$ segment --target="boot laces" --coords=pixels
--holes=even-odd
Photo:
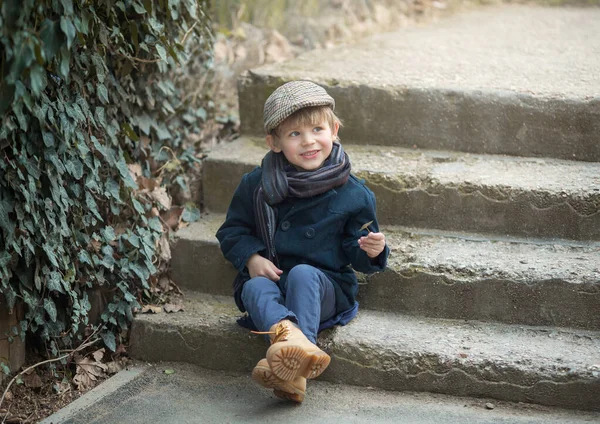
[[[288,322],[280,322],[276,327],[274,331],[262,332],[255,331],[251,331],[251,333],[256,334],[265,334],[274,335],[271,341],[271,345],[272,344],[282,341],[287,341],[290,334],[291,334],[291,330]]]

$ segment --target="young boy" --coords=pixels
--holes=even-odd
[[[253,377],[260,385],[274,389],[277,396],[299,402],[304,400],[307,378],[314,378],[321,374],[330,362],[330,357],[315,345],[318,331],[338,324],[344,325],[354,318],[359,307],[355,299],[359,287],[353,269],[365,273],[381,271],[385,268],[389,251],[383,234],[379,232],[375,212],[375,198],[372,192],[350,173],[350,162],[337,138],[341,123],[334,113],[334,99],[321,87],[309,81],[292,81],[277,88],[267,100],[264,107],[264,124],[269,151],[259,167],[244,176],[233,197],[225,221],[216,234],[223,254],[239,271],[234,286],[236,304],[242,312],[247,311],[259,334],[270,334],[271,344],[264,358],[254,368]]]

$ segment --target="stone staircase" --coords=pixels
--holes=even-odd
[[[332,355],[332,364],[320,378],[329,381],[394,390],[425,391],[600,411],[600,71],[600,9],[504,6],[481,9],[443,21],[434,27],[414,28],[377,36],[358,45],[308,53],[292,61],[251,71],[240,82],[240,112],[244,137],[211,152],[204,164],[204,202],[208,212],[201,221],[178,232],[173,248],[172,277],[186,293],[186,312],[174,314],[137,315],[131,331],[131,354],[139,359],[189,362],[213,369],[249,372],[266,351],[265,342],[234,323],[239,314],[230,295],[235,270],[222,258],[215,235],[240,177],[258,164],[266,151],[262,135],[262,105],[274,88],[291,79],[310,79],[324,86],[337,102],[336,110],[345,123],[340,135],[357,173],[378,196],[378,215],[392,252],[386,272],[361,278],[359,316],[347,326],[322,333],[318,342]]]

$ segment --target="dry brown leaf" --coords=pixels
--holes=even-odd
[[[134,164],[128,164],[127,166],[132,177],[134,181],[137,181],[138,177],[140,177],[143,175],[141,165],[137,163],[132,163]]]
[[[175,231],[178,229],[184,209],[185,208],[176,206],[170,209],[162,214],[161,215],[162,219],[171,230]]]
[[[93,352],[92,355],[96,361],[101,361],[105,353],[105,351],[104,347]]]
[[[165,293],[170,291],[173,289],[168,278],[164,277],[163,277],[159,280],[158,284],[159,288]]]
[[[162,312],[162,308],[160,306],[154,305],[145,305],[147,306],[143,306],[141,310],[141,313],[154,313],[154,314]]]
[[[165,187],[157,187],[150,192],[150,196],[162,206],[164,210],[169,210],[172,204],[171,197],[169,196]]]
[[[39,388],[43,386],[43,382],[39,376],[35,371],[36,370],[31,370],[30,372],[23,375],[22,379],[26,387],[33,388]]]
[[[117,347],[115,354],[122,354],[127,353],[126,347],[125,345],[121,343]]]
[[[116,360],[118,361],[112,361],[106,364],[107,366],[107,373],[110,375],[115,374],[120,371],[125,367],[125,363],[121,360]]]
[[[164,308],[165,312],[170,313],[178,312],[180,311],[184,311],[184,307],[182,302],[180,302],[175,304],[171,303],[168,303],[164,305]]]
[[[76,361],[77,366],[76,369],[76,374],[73,381],[79,390],[83,390],[92,386],[97,379],[105,376],[105,372],[107,369],[106,365],[94,359],[86,357]]]
[[[160,181],[157,180],[152,178],[147,178],[143,176],[140,176],[137,178],[137,182],[140,189],[143,190],[153,191],[155,189],[160,185]]]
[[[160,238],[158,243],[159,249],[160,258],[164,261],[167,262],[171,260],[171,252],[170,245],[168,239],[168,234],[164,233],[161,238]]]
[[[93,248],[95,252],[99,252],[101,248],[102,245],[100,241],[93,239],[91,239],[89,243],[89,245]]]

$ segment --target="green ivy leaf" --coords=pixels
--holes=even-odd
[[[154,217],[148,220],[148,222],[149,228],[158,233],[162,233],[163,229],[162,225],[158,217]]]
[[[46,283],[46,288],[47,286],[48,290],[55,291],[65,294],[63,287],[61,283],[61,277],[59,273],[57,272],[51,272],[47,278]]]
[[[56,322],[57,316],[57,311],[56,306],[54,302],[51,298],[47,297],[44,300],[44,308],[48,314],[52,322]]]
[[[76,29],[71,19],[64,16],[62,16],[60,22],[60,27],[63,32],[66,36],[67,40],[67,49],[70,49],[73,41],[76,35]],[[72,4],[71,7],[72,10]]]
[[[157,43],[155,46],[160,58],[166,63],[167,61],[167,54],[166,50],[162,45]]]
[[[39,64],[31,67],[30,72],[30,76],[31,86],[33,94],[37,97],[41,94],[45,87],[47,82],[46,79],[46,74],[44,69]]]
[[[186,222],[194,222],[199,220],[201,216],[199,209],[196,206],[186,205],[182,215],[182,220]]]
[[[105,228],[101,229],[101,233],[106,242],[110,242],[116,239],[116,237],[114,229],[112,226],[106,226]]]
[[[108,96],[108,92],[106,88],[103,84],[98,84],[96,88],[99,99],[105,104],[107,104],[109,101]]]
[[[74,13],[72,0],[61,0],[61,3],[63,7],[64,13],[68,15],[73,15]]]
[[[68,80],[69,74],[69,68],[71,56],[70,50],[65,46],[63,46],[60,53],[61,55],[60,65],[59,72],[62,77],[66,80]]]
[[[85,196],[86,204],[89,209],[94,215],[98,220],[102,221],[102,218],[98,210],[98,207],[93,197],[90,192],[86,192]]]
[[[62,43],[59,25],[55,22],[47,18],[42,24],[40,32],[40,38],[42,41],[43,50],[46,61],[51,61],[56,55],[60,50]]]
[[[92,260],[88,252],[84,250],[83,250],[79,252],[78,258],[80,262],[93,266]]]
[[[136,189],[138,188],[137,184],[133,179],[126,164],[122,157],[117,161],[116,166],[126,186],[130,188]]]
[[[100,334],[105,344],[111,351],[115,352],[116,350],[116,344],[115,335],[111,332],[104,332]]]
[[[107,194],[108,194],[115,199],[115,200],[120,201],[120,187],[118,182],[113,179],[108,179],[105,183],[105,187]]]
[[[139,141],[139,137],[128,123],[124,122],[121,126],[126,135],[132,140],[135,141]]]

